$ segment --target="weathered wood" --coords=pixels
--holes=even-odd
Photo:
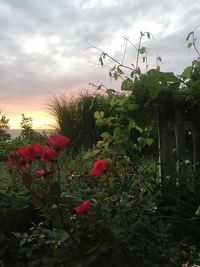
[[[159,165],[160,167],[159,171],[163,188],[170,189],[170,186],[175,184],[178,177],[179,184],[185,185],[184,184],[191,173],[191,168],[188,166],[193,166],[194,173],[196,177],[200,177],[200,106],[186,106],[184,102],[174,103],[173,99],[168,98],[166,102],[165,99],[159,106],[158,114],[159,126],[158,133],[159,131]],[[188,132],[192,132],[190,134],[191,137],[189,137]]]
[[[175,184],[174,175],[176,171],[175,166],[176,168],[176,161],[174,158],[175,138],[174,133],[169,126],[169,121],[171,121],[171,115],[169,112],[170,105],[166,104],[167,105],[162,105],[162,109],[160,106],[159,115],[159,167],[160,165],[159,171],[161,179],[163,189],[169,186],[170,183],[173,187],[174,182]]]
[[[193,167],[195,174],[197,170],[196,166],[197,168],[197,160],[198,162],[197,157],[197,152],[198,154],[197,149],[197,145],[198,135],[196,131],[197,130],[193,130],[192,134],[193,148]]]
[[[197,176],[200,176],[200,106],[198,109],[197,107],[194,113],[193,111],[192,121],[195,129],[194,134],[194,160],[195,172]]]
[[[175,111],[175,130],[176,148],[176,153],[177,157],[176,162],[176,167],[177,173],[181,179],[179,182],[182,183],[182,178],[183,180],[186,175],[186,166],[184,163],[185,159],[186,161],[185,154],[185,139],[186,135],[185,134],[184,119],[183,112],[180,108],[176,108]]]

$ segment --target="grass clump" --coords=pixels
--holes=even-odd
[[[99,139],[101,132],[96,126],[94,116],[94,112],[103,110],[104,112],[108,112],[109,108],[109,102],[108,98],[102,95],[98,94],[93,95],[87,92],[81,92],[77,98],[70,98],[65,95],[61,95],[50,99],[49,108],[50,112],[55,119],[58,127],[61,134],[69,136],[71,139],[71,147],[73,147],[74,152],[79,152],[82,150],[86,150],[92,147]]]

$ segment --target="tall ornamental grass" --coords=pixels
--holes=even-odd
[[[59,96],[54,97],[50,99],[49,110],[51,114],[54,118],[61,134],[66,135],[70,137],[72,141],[71,147],[73,148],[74,152],[78,152],[83,149],[87,149],[92,147],[99,139],[102,129],[98,129],[95,123],[94,115],[95,111],[103,111],[108,114],[109,108],[109,102],[108,97],[98,94],[93,95],[87,92],[81,92],[78,96],[73,98],[63,94]]]

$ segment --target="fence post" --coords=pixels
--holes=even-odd
[[[194,164],[194,168],[196,176],[200,176],[200,122],[199,118],[200,114],[200,108],[194,107],[194,108],[192,112],[192,120],[194,127],[193,147],[193,152]]]
[[[174,178],[175,171],[176,161],[174,157],[173,151],[175,147],[175,138],[174,131],[172,131],[170,123],[172,119],[171,116],[171,102],[166,102],[166,99],[165,102],[161,104],[158,111],[159,125],[158,129],[159,133],[158,139],[159,141],[159,163],[160,169],[159,169],[163,191],[165,192],[165,189],[168,189],[169,185],[170,187],[174,186],[175,181]]]
[[[181,179],[179,179],[179,182],[181,183],[185,182],[183,180],[186,175],[186,166],[184,162],[185,158],[185,137],[186,139],[185,131],[184,120],[183,111],[181,110],[182,109],[178,107],[176,108],[175,109],[175,129],[176,147],[176,153],[177,157],[176,164],[176,169],[177,173]]]

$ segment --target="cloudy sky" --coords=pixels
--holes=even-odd
[[[150,31],[153,36],[152,40],[144,40],[144,44],[149,48],[148,56],[150,64],[155,68],[155,58],[160,55],[163,60],[161,71],[173,71],[178,74],[196,57],[195,51],[187,48],[185,40],[188,33],[196,28],[200,23],[200,0],[150,0],[39,0],[0,0],[0,110],[10,119],[11,127],[19,127],[22,113],[33,118],[35,127],[47,127],[51,120],[45,110],[50,97],[65,93],[72,96],[77,91],[90,89],[89,83],[100,84],[113,88],[118,86],[114,81],[110,82],[108,75],[108,68],[102,68],[98,63],[99,52],[94,49],[86,49],[91,45],[98,47],[120,60],[123,56],[124,42],[123,36],[128,37],[133,44],[138,44],[139,31]],[[126,61],[134,64],[136,54],[131,44],[127,50]],[[200,37],[200,31],[198,27],[195,34]]]

